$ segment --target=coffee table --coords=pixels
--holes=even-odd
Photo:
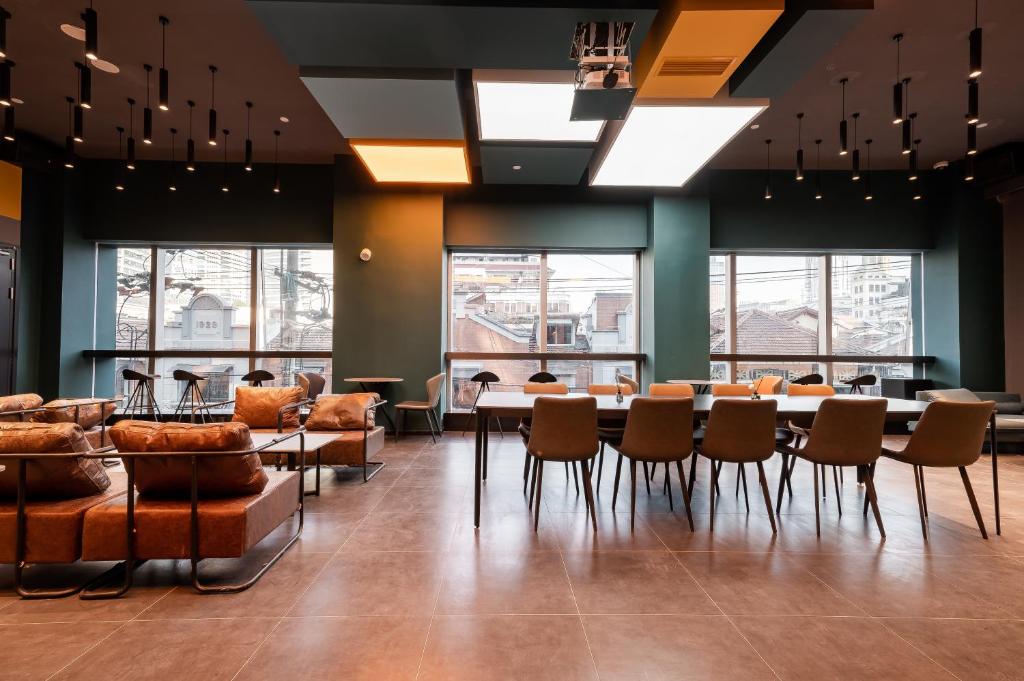
[[[320,449],[343,436],[336,433],[310,433],[302,430],[297,438],[292,438],[272,445],[261,450],[262,452],[275,453],[283,453],[288,455],[287,470],[292,471],[296,470],[298,458],[304,451],[314,450],[316,459],[316,478],[314,491],[304,493],[308,496],[320,496]],[[268,433],[250,433],[254,447],[258,448],[271,442],[283,434],[272,432]],[[305,468],[301,472],[304,476]]]

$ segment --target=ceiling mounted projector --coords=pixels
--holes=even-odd
[[[589,22],[577,24],[570,52],[570,58],[577,62],[576,85],[570,117],[571,121],[604,120],[621,120],[625,118],[636,92],[631,81],[631,64],[629,54],[629,38],[633,28],[633,22]]]

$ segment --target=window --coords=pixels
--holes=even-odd
[[[591,383],[613,383],[617,373],[637,377],[637,346],[636,288],[637,253],[571,253],[521,252],[493,253],[457,252],[450,255],[449,330],[449,372],[452,381],[451,398],[453,409],[470,409],[479,387],[469,379],[480,371],[493,371],[502,381],[491,389],[518,390],[536,371],[548,371],[575,391],[585,392]]]
[[[122,248],[117,250],[117,288],[116,349],[133,351],[132,356],[116,361],[116,392],[126,394],[120,371],[125,368],[160,375],[154,390],[162,407],[174,408],[185,385],[173,380],[173,372],[180,369],[202,374],[208,379],[202,386],[206,401],[230,400],[243,375],[259,367],[276,375],[275,386],[294,385],[296,372],[310,371],[325,374],[330,391],[331,353],[333,338],[333,256],[331,250],[251,248]]]
[[[778,375],[789,381],[810,373],[819,373],[836,383],[869,373],[882,377],[913,377],[915,351],[913,313],[921,304],[919,287],[915,286],[911,272],[917,255],[870,254],[861,255],[843,254],[717,254],[710,257],[711,377],[745,383],[766,374]],[[822,362],[811,357],[805,362],[799,361],[799,355],[836,357],[833,361]],[[728,291],[735,290],[735,302],[728,299]]]

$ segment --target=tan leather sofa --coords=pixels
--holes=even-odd
[[[362,468],[364,483],[373,477],[386,464],[369,459],[382,450],[385,442],[385,429],[375,422],[376,409],[386,404],[376,392],[320,395],[314,403],[306,420],[305,428],[308,433],[333,433],[339,437],[314,453],[318,489],[321,466],[350,466]]]

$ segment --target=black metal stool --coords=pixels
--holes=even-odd
[[[207,380],[206,376],[179,369],[173,372],[173,380],[186,382],[185,388],[174,411],[173,418],[179,421],[188,412],[189,420],[194,422],[196,413],[198,413],[203,423],[206,423],[207,416],[212,422],[213,418],[197,382]]]
[[[872,386],[877,383],[877,376],[871,374],[867,374],[844,381],[843,383],[851,386],[851,390],[850,394],[862,394],[862,387]]]
[[[122,370],[122,376],[125,381],[135,381],[136,385],[123,406],[124,412],[131,420],[137,415],[142,416],[148,412],[156,421],[162,417],[154,392],[155,379],[160,378],[160,375],[148,375],[128,368]]]
[[[482,371],[473,376],[470,381],[480,384],[478,391],[469,415],[470,417],[476,413],[476,405],[484,391],[490,391],[490,383],[500,383],[500,378],[492,372],[488,371]],[[503,431],[501,427],[500,418],[496,418],[500,434],[503,439]],[[467,418],[467,425],[463,432],[464,436],[468,430],[469,417]],[[485,424],[484,432],[487,432],[489,424]]]
[[[824,383],[824,379],[822,375],[817,373],[811,373],[801,377],[790,381],[790,384],[807,385],[819,385]]]
[[[251,387],[262,387],[263,381],[271,382],[275,380],[275,376],[271,373],[265,370],[257,369],[250,372],[241,377],[241,380],[249,383]]]

